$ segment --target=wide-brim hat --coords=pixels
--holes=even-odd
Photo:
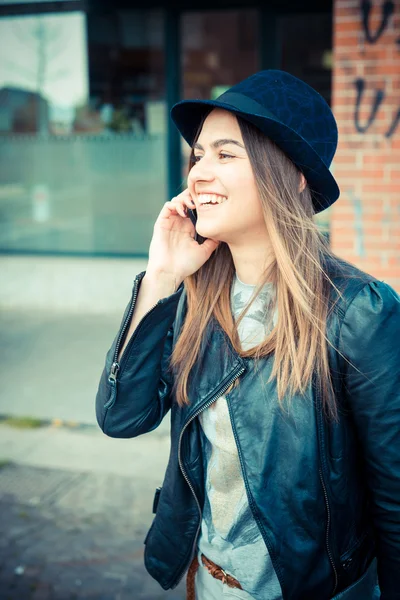
[[[175,104],[171,110],[171,117],[184,139],[192,146],[197,132],[203,118],[215,106],[232,112],[255,125],[284,151],[304,175],[311,190],[315,212],[320,212],[336,201],[340,194],[340,190],[329,168],[336,150],[338,138],[337,124],[329,106],[323,97],[314,89],[298,78],[286,72],[278,70],[264,70],[254,74],[230,88],[214,100],[183,100]]]

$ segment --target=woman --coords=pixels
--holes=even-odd
[[[333,256],[313,221],[313,215],[331,205],[340,194],[329,167],[337,146],[337,126],[328,105],[316,91],[286,72],[271,70],[259,72],[231,88],[215,101],[182,101],[172,108],[172,118],[192,149],[187,189],[163,207],[154,227],[147,270],[136,276],[132,298],[107,358],[96,401],[99,426],[110,436],[131,438],[155,429],[171,408],[171,452],[163,485],[157,490],[153,509],[156,515],[145,541],[145,567],[165,590],[176,587],[186,572],[188,599],[207,600],[223,598],[270,600],[391,599],[400,598],[400,300],[393,288]],[[196,230],[187,214],[197,210]]]

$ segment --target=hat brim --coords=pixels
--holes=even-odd
[[[323,211],[336,201],[340,194],[339,188],[331,172],[315,150],[295,131],[283,123],[271,116],[245,112],[230,104],[216,100],[182,100],[173,106],[171,110],[171,118],[184,139],[192,146],[199,127],[204,117],[210,109],[218,107],[234,113],[255,125],[284,151],[303,173],[311,190],[314,208],[316,213]]]

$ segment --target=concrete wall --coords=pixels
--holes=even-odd
[[[20,310],[24,311],[39,310],[69,313],[107,314],[114,313],[121,314],[130,298],[135,275],[146,269],[148,259],[112,259],[23,256],[0,256],[1,283],[0,288],[0,310]]]

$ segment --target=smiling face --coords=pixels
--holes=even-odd
[[[226,242],[231,246],[253,245],[255,241],[268,238],[258,192],[249,158],[246,151],[240,129],[235,115],[222,109],[217,108],[212,110],[205,120],[199,137],[194,147],[194,163],[188,176],[188,188],[196,205],[198,220],[195,228],[201,236]],[[212,206],[200,206],[203,201],[221,202]]]

